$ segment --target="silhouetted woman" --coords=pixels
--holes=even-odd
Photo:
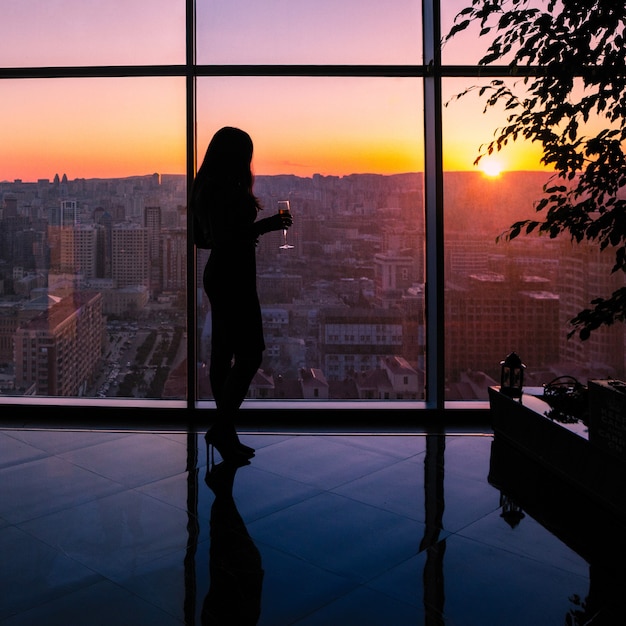
[[[204,271],[203,284],[211,305],[212,325],[211,361],[209,375],[217,410],[217,419],[206,435],[206,441],[216,447],[225,461],[244,462],[255,454],[252,449],[240,443],[235,428],[235,417],[261,361],[265,347],[260,306],[256,286],[256,260],[255,249],[259,235],[289,227],[292,222],[290,215],[274,215],[268,218],[256,220],[261,205],[253,193],[253,176],[251,168],[253,144],[249,135],[243,131],[232,127],[225,127],[218,131],[211,140],[194,182],[191,197],[191,207],[194,217],[194,240],[198,247],[212,249]]]

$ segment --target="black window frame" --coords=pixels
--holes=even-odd
[[[441,424],[445,421],[482,422],[486,419],[488,405],[484,402],[445,402],[444,313],[442,109],[441,84],[445,77],[504,77],[512,75],[507,66],[441,65],[441,0],[421,0],[423,48],[422,62],[411,65],[196,65],[195,0],[186,0],[186,56],[184,65],[21,67],[0,68],[0,81],[7,79],[183,77],[186,85],[186,174],[188,183],[193,179],[197,162],[196,130],[196,79],[203,77],[228,76],[253,77],[407,77],[423,81],[424,107],[424,199],[426,230],[426,401],[419,402],[334,403],[330,401],[315,403],[282,403],[283,410],[277,411],[273,402],[270,423],[287,422],[315,426],[327,423],[376,424]],[[146,423],[178,421],[182,414],[188,423],[202,423],[207,413],[198,406],[194,358],[188,358],[187,400],[173,404],[158,400],[148,407],[144,401],[135,407],[130,398],[127,406],[114,404],[91,407],[89,399],[47,398],[34,401],[13,397],[0,400],[9,419],[30,415],[33,423],[49,422],[50,406],[62,409],[61,421],[83,421],[91,424],[115,421]],[[195,288],[196,260],[192,237],[187,238],[187,353],[196,356],[196,292]],[[246,413],[253,424],[261,414],[266,424],[268,411],[253,409]],[[187,231],[191,235],[192,223],[187,215]],[[89,416],[84,407],[89,405]]]

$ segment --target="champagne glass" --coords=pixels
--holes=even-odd
[[[290,205],[289,201],[278,201],[278,213],[281,215],[290,214]],[[292,249],[294,246],[287,243],[287,229],[283,229],[283,237],[284,241],[283,245],[279,246],[280,249]]]

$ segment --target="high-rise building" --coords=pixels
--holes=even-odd
[[[178,228],[169,230],[162,234],[162,288],[169,291],[178,290],[184,290],[186,287],[186,279],[187,239],[186,230]]]
[[[61,213],[60,217],[61,221],[60,226],[73,226],[78,224],[78,205],[77,201],[73,200],[62,200],[61,203]]]
[[[4,205],[2,215],[4,218],[11,217],[17,217],[18,214],[17,209],[17,197],[13,194],[6,194],[4,198]]]
[[[399,252],[395,252],[391,251],[374,255],[375,283],[375,297],[377,306],[384,308],[389,308],[400,302],[409,289],[417,282],[418,277],[415,260],[412,256]]]
[[[163,253],[161,243],[161,231],[162,215],[160,206],[144,206],[143,224],[147,233],[148,276],[148,286],[152,296],[159,294],[163,288],[163,266],[162,259]]]
[[[446,375],[449,380],[456,381],[461,372],[472,370],[484,372],[492,376],[499,375],[499,362],[511,351],[518,352],[530,368],[540,368],[558,363],[559,357],[559,296],[546,289],[542,289],[543,283],[520,277],[511,284],[505,275],[490,272],[482,274],[472,274],[463,286],[448,283],[445,296],[445,349]]]
[[[64,273],[81,275],[85,279],[97,278],[97,231],[94,226],[79,226],[61,228],[59,233],[60,237],[60,271]]]
[[[574,245],[569,242],[563,242],[563,251],[561,255],[558,291],[561,295],[561,324],[564,329],[568,329],[570,320],[581,311],[591,307],[591,301],[599,297],[607,297],[617,289],[626,285],[626,278],[622,272],[611,273],[615,260],[614,253],[610,250],[600,251],[598,244],[584,241]],[[593,369],[596,377],[621,377],[625,363],[624,332],[623,325],[617,324],[595,330],[587,340],[583,341],[576,337],[567,340],[564,332],[561,344],[562,360],[581,367]]]
[[[113,226],[112,231],[112,277],[116,282],[117,287],[121,288],[133,285],[139,285],[148,286],[148,245],[147,228],[134,224],[126,223]]]
[[[102,297],[100,293],[86,292],[75,292],[30,320],[26,321],[16,330],[14,339],[16,387],[34,395],[65,396],[75,396],[84,394],[98,369],[100,362],[105,326],[102,310]]]

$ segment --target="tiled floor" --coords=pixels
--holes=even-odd
[[[488,435],[313,435],[249,434],[242,438],[258,452],[250,465],[236,470],[231,500],[224,466],[212,477],[211,490],[205,482],[207,453],[202,436],[184,433],[6,430],[0,430],[0,625],[5,626],[44,624],[48,626],[231,624],[350,626],[457,625],[622,624],[609,614],[623,596],[624,571],[620,524],[604,524],[601,513]]]

